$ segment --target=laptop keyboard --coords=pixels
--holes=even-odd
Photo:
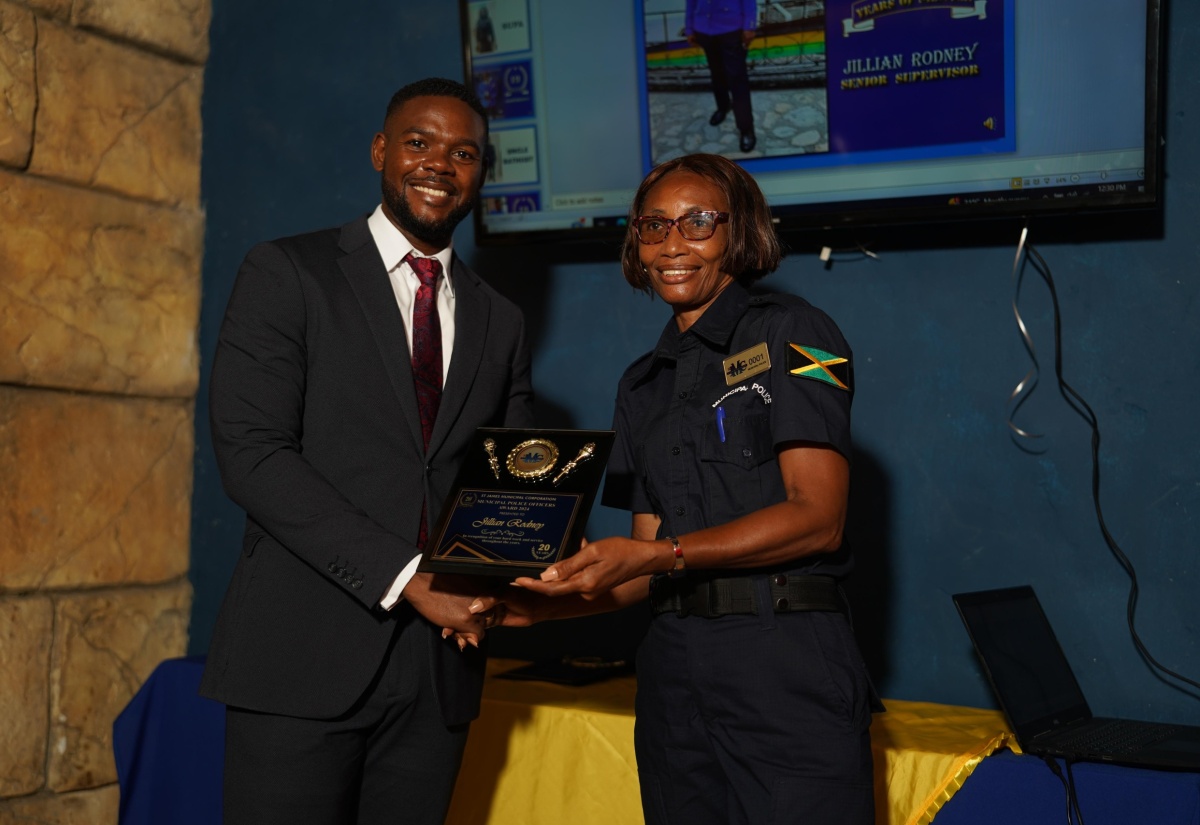
[[[1055,737],[1055,747],[1082,753],[1092,752],[1097,753],[1130,754],[1169,737],[1179,730],[1179,726],[1124,720],[1113,720],[1075,732],[1066,733]]]

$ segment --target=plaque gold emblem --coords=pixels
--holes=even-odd
[[[542,478],[551,473],[558,459],[558,449],[555,443],[545,438],[534,438],[520,443],[509,452],[506,461],[507,470],[517,478],[528,481],[534,481]]]
[[[488,463],[496,480],[501,478],[498,459],[495,453],[495,448],[496,444],[494,439],[490,438],[486,438],[483,442],[483,446],[488,456]]]
[[[589,459],[594,455],[596,449],[596,445],[593,441],[584,445],[574,459],[565,464],[551,482],[556,486],[576,468],[578,464]]]

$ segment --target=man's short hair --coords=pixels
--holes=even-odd
[[[433,77],[420,80],[407,84],[394,93],[388,104],[385,114],[384,124],[395,111],[408,101],[417,97],[430,96],[455,98],[467,104],[479,115],[483,122],[486,142],[489,132],[487,111],[473,91],[461,83],[445,78]]]

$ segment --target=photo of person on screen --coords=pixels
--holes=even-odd
[[[712,153],[740,159],[830,152],[825,30],[826,14],[824,0],[787,0],[777,3],[740,0],[645,0],[643,10],[645,94],[651,165],[692,153]]]
[[[709,119],[710,125],[720,126],[732,108],[739,137],[739,151],[746,153],[753,151],[757,142],[755,133],[747,65],[748,47],[755,37],[757,26],[757,0],[687,0],[685,33],[688,43],[703,49],[711,76],[712,92],[716,102],[716,109]]]
[[[491,52],[496,49],[494,28],[487,7],[483,6],[479,10],[475,26],[475,52],[481,54]]]

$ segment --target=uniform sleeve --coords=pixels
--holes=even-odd
[[[829,445],[847,458],[851,458],[850,414],[853,391],[853,357],[849,346],[836,324],[826,314],[811,306],[788,306],[773,325],[770,338],[772,403],[770,404],[772,437],[776,446],[784,442],[803,441]]]

